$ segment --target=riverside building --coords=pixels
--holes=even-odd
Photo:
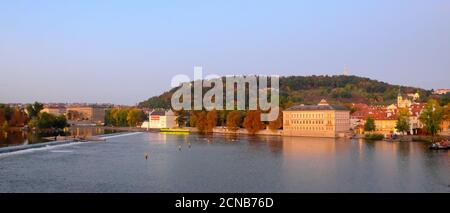
[[[350,112],[346,107],[328,104],[326,100],[322,100],[318,105],[300,105],[289,108],[283,112],[283,135],[288,136],[324,137],[344,137],[347,132],[348,134],[350,127]]]

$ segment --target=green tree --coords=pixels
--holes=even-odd
[[[430,99],[425,106],[422,112],[419,117],[419,119],[424,126],[424,128],[428,133],[432,135],[432,140],[434,143],[434,139],[437,132],[442,128],[440,127],[442,120],[443,116],[443,112],[442,108],[436,100],[432,99]]]
[[[39,118],[35,117],[36,118],[31,118],[33,119],[29,120],[28,125],[30,128],[39,128]]]
[[[66,117],[63,115],[59,115],[54,118],[53,125],[52,125],[54,128],[63,129],[67,127],[68,125],[68,123]]]
[[[107,109],[105,113],[105,125],[123,127],[127,126],[132,127],[136,126],[145,121],[148,117],[143,110],[136,108],[110,108],[112,109]]]
[[[47,129],[54,128],[58,129],[62,129],[68,126],[67,119],[64,115],[57,116],[45,112],[41,113],[40,113],[38,117],[35,117],[30,120],[28,124],[31,128]]]
[[[128,126],[128,115],[129,109],[125,108],[123,109],[119,109],[116,115],[117,116],[116,118],[117,126]]]
[[[105,114],[105,126],[108,126],[113,125],[112,110],[113,109],[110,108],[106,109]]]
[[[38,117],[39,113],[43,110],[44,106],[43,104],[36,102],[32,103],[34,104],[28,104],[26,107],[27,112],[30,119],[35,118],[33,117]]]
[[[264,129],[265,127],[264,123],[261,120],[261,111],[259,110],[249,110],[251,111],[247,111],[246,116],[243,123],[244,128],[251,134],[253,135],[257,133],[259,131]]]
[[[228,113],[226,121],[226,125],[227,129],[232,131],[236,131],[240,128],[241,122],[241,112],[236,110],[229,113]]]
[[[137,126],[138,124],[143,122],[143,117],[142,115],[143,111],[139,109],[135,108],[128,110],[127,118],[127,122],[128,126],[133,127]]]
[[[181,110],[179,111],[175,111],[176,117],[177,115],[176,122],[179,127],[183,127],[187,125],[186,124],[188,120],[188,114],[185,110]]]
[[[42,113],[40,113],[40,115],[38,119],[37,126],[37,127],[41,129],[45,129],[52,128],[54,124],[55,118],[55,116],[51,114],[44,112]]]
[[[404,135],[404,133],[409,131],[410,129],[410,125],[408,119],[405,117],[399,117],[397,120],[396,126],[395,128]]]
[[[442,95],[441,94],[440,101],[439,99],[441,106],[444,106],[450,103],[450,92],[447,93]]]
[[[404,134],[410,130],[410,125],[409,121],[410,113],[408,109],[406,108],[400,108],[398,111],[397,116],[396,129],[404,135]]]
[[[364,125],[364,131],[371,132],[375,131],[376,127],[375,124],[375,120],[371,117],[367,118],[367,119]]]

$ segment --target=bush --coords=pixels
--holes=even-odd
[[[385,138],[383,134],[379,134],[373,133],[375,134],[367,134],[365,135],[365,139],[370,140],[383,140]]]

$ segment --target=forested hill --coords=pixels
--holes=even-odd
[[[419,93],[423,101],[426,101],[433,91],[418,88],[405,86],[393,85],[383,82],[363,77],[338,75],[340,76],[289,76],[280,78],[280,101],[282,105],[291,104],[316,104],[322,99],[326,99],[331,103],[356,103],[379,104],[389,104],[395,102],[400,88],[401,93],[404,95],[408,93]],[[160,108],[170,108],[170,104],[171,96],[177,88],[139,103],[139,107]]]

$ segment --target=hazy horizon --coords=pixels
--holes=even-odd
[[[266,1],[258,0],[217,2],[213,1],[86,1],[18,0],[0,2],[0,103],[59,102],[111,103],[133,105],[170,89],[171,78],[178,74],[193,75],[194,66],[202,66],[205,75],[253,74],[291,76],[340,75],[347,66],[351,75],[361,76],[393,84],[431,89],[450,88],[450,2],[442,0],[421,1],[417,0],[341,1]]]

